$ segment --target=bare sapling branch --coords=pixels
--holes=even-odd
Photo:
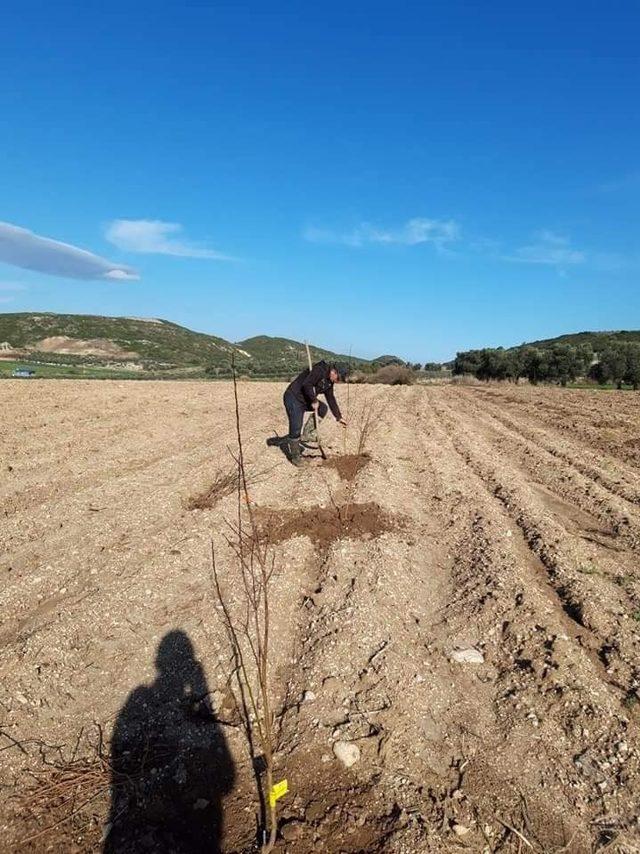
[[[232,364],[237,450],[233,457],[236,464],[236,515],[225,538],[233,556],[232,567],[236,577],[231,583],[233,590],[238,592],[239,600],[232,600],[223,588],[217,563],[215,545],[211,541],[211,558],[213,586],[231,649],[240,698],[239,708],[242,715],[256,778],[260,805],[261,851],[265,854],[272,851],[276,841],[277,823],[275,799],[271,795],[274,784],[274,755],[276,746],[274,732],[274,717],[269,685],[270,615],[270,584],[275,566],[275,557],[258,523],[250,497],[242,433],[236,370]]]
[[[357,441],[356,455],[361,456],[367,452],[375,423],[375,400],[370,400],[363,404],[356,427]]]
[[[347,384],[346,395],[347,400],[346,403],[346,425],[343,432],[343,454],[347,454],[348,440],[348,429],[351,417],[350,397],[351,377],[352,347],[350,345],[349,352],[349,357],[346,384]]]

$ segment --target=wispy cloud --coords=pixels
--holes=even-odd
[[[106,239],[123,251],[145,254],[157,254],[181,257],[230,261],[232,257],[182,237],[183,228],[182,224],[153,220],[134,220],[118,219],[109,224],[105,232]]]
[[[0,222],[0,261],[14,266],[57,276],[88,280],[100,279],[107,280],[124,280],[139,279],[138,274],[129,267],[112,262],[92,253],[69,244],[38,235],[26,229],[8,223]]]
[[[535,264],[560,267],[585,263],[586,253],[572,247],[568,238],[547,230],[535,233],[533,242],[517,248],[511,254],[503,256],[503,260],[522,263]]]
[[[308,227],[303,234],[305,240],[315,243],[332,243],[355,247],[361,247],[368,244],[377,244],[414,246],[427,243],[443,249],[460,239],[460,228],[454,220],[440,220],[417,217],[409,220],[400,226],[392,228],[384,228],[367,223],[363,223],[351,231],[341,232],[314,227]]]

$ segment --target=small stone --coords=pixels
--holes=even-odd
[[[478,664],[484,663],[484,656],[480,651],[474,648],[467,648],[465,649],[456,649],[451,653],[450,658],[451,660],[459,663]]]
[[[356,743],[351,742],[339,741],[334,744],[333,749],[334,754],[339,761],[347,768],[352,766],[360,760],[360,750]]]
[[[302,700],[304,702],[311,702],[315,701],[316,697],[316,695],[313,691],[309,690],[306,690],[303,695]]]
[[[321,802],[317,802],[309,805],[305,813],[305,817],[308,822],[313,822],[318,820],[325,814],[326,810],[325,806]]]
[[[458,823],[455,823],[452,828],[453,832],[458,836],[464,836],[470,832],[470,828]]]
[[[194,803],[193,808],[195,810],[202,810],[209,806],[210,801],[204,798],[200,798]]]
[[[281,834],[286,841],[291,841],[299,839],[303,833],[303,825],[299,822],[289,822],[282,827]]]

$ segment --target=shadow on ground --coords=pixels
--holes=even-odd
[[[111,755],[112,777],[112,799],[109,830],[103,849],[104,854],[131,854],[141,852],[171,852],[175,854],[220,854],[223,829],[222,797],[231,791],[235,778],[234,764],[219,724],[208,703],[208,689],[202,666],[195,657],[191,641],[185,632],[176,630],[165,635],[158,647],[156,658],[157,675],[152,685],[139,685],[129,696],[118,716],[113,733]]]

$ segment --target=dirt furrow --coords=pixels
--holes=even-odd
[[[476,420],[473,427],[465,424],[459,412],[457,418],[462,427],[452,427],[455,447],[514,516],[525,535],[529,544],[547,567],[550,578],[569,613],[602,637],[612,640],[624,633],[628,645],[625,653],[619,641],[614,644],[635,672],[637,634],[631,616],[637,607],[637,601],[616,579],[625,577],[624,566],[633,566],[633,558],[624,559],[620,552],[614,552],[591,540],[587,540],[576,531],[576,516],[569,511],[565,520],[558,512],[550,514],[538,493],[506,459],[497,466],[494,451],[478,430]],[[631,688],[637,687],[633,676]]]
[[[544,828],[552,825],[559,833],[583,827],[589,814],[593,815],[602,796],[597,780],[584,778],[573,761],[585,732],[589,731],[606,757],[615,751],[615,739],[625,738],[629,723],[620,712],[620,692],[612,688],[586,631],[566,615],[547,583],[545,569],[518,528],[507,508],[485,489],[481,476],[469,463],[469,459],[455,450],[457,438],[447,419],[442,419],[432,401],[428,409],[436,416],[429,429],[440,450],[439,458],[449,471],[451,480],[462,493],[458,505],[466,508],[470,498],[475,509],[455,547],[453,567],[456,594],[443,618],[454,626],[472,627],[493,670],[491,681],[493,689],[492,707],[499,725],[499,749],[479,754],[470,767],[481,780],[487,768],[495,784],[471,790],[488,812],[504,809],[517,810],[518,790],[535,803],[535,826],[550,850],[561,845],[560,838],[545,837]],[[522,774],[523,744],[536,744],[535,757],[527,755],[526,773]],[[518,780],[509,779],[502,769],[520,767]],[[606,783],[612,796],[618,784],[614,775]],[[570,742],[575,745],[573,757],[564,755]],[[535,786],[544,786],[548,797],[541,797]],[[557,737],[558,724],[563,732],[559,749]],[[588,844],[585,836],[575,849]]]
[[[640,462],[640,406],[636,395],[628,395],[623,392],[610,392],[566,390],[553,388],[509,387],[482,386],[477,389],[478,396],[493,401],[497,401],[502,408],[535,425],[544,425],[560,437],[570,437],[591,448],[638,466]]]
[[[462,392],[476,414],[482,413],[489,414],[492,420],[502,425],[512,435],[517,435],[560,460],[564,467],[575,469],[581,474],[602,486],[614,495],[622,498],[634,504],[640,504],[640,474],[637,467],[621,461],[600,452],[594,453],[590,447],[584,444],[560,435],[551,429],[530,424],[528,420],[505,412],[486,395],[479,399],[479,395]]]
[[[487,441],[493,443],[502,456],[508,456],[510,465],[519,464],[529,484],[539,484],[543,499],[549,492],[557,497],[556,506],[565,505],[561,509],[565,516],[571,515],[573,505],[576,524],[588,534],[598,536],[615,546],[616,542],[622,541],[626,549],[640,553],[640,509],[632,502],[598,484],[589,476],[567,466],[560,456],[534,443],[514,429],[505,426],[491,414],[486,414],[481,407],[465,400],[464,405],[465,411],[473,420],[475,432],[481,432]],[[440,401],[440,405],[447,411],[452,422],[459,426],[459,410],[456,406],[450,407],[446,401]]]

